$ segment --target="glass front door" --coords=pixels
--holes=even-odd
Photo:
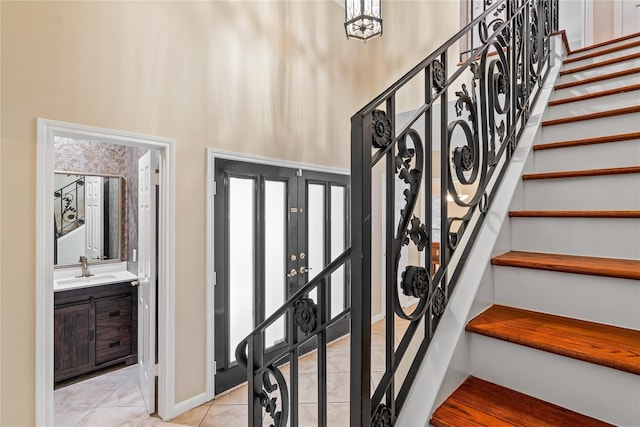
[[[217,190],[214,201],[216,290],[215,299],[216,395],[247,380],[245,371],[236,365],[235,351],[237,344],[336,257],[346,249],[349,235],[347,227],[349,187],[349,176],[270,166],[230,160],[218,159],[214,162]],[[348,283],[346,271],[340,270],[332,275],[330,286],[331,304],[331,316],[340,313],[348,304]],[[264,338],[267,351],[273,351],[287,343],[288,333],[283,317],[267,330]],[[349,332],[346,318],[329,330],[330,337],[335,338]],[[316,299],[313,293],[309,297]]]

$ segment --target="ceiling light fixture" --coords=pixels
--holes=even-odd
[[[345,0],[345,29],[347,38],[353,38],[366,41],[374,37],[381,36],[382,32],[381,0]]]

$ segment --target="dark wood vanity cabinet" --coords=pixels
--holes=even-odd
[[[94,330],[93,325],[94,312],[93,303],[84,303],[60,307],[54,309],[54,370],[56,380],[64,378],[92,369],[95,365],[95,347],[93,337]]]
[[[56,382],[125,361],[127,365],[137,363],[137,287],[131,286],[130,282],[121,283],[57,292],[54,295],[54,381]]]

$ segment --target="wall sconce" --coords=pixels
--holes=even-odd
[[[382,35],[381,0],[345,0],[345,27],[347,38],[353,38],[366,41],[371,38]]]

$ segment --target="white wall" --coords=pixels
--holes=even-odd
[[[57,247],[58,255],[57,264],[61,265],[66,264],[78,264],[78,254],[84,254],[86,233],[86,226],[83,225],[79,227],[59,238],[57,242],[58,248]]]

